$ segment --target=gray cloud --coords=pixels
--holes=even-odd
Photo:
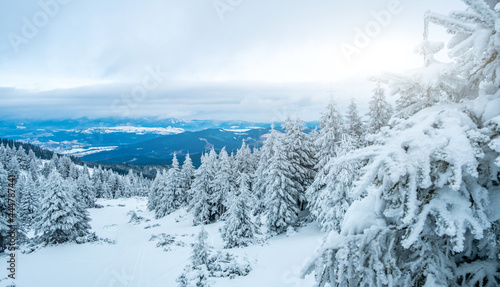
[[[261,0],[246,1],[225,14],[222,22],[210,0],[187,1],[159,0],[136,1],[132,0],[87,1],[69,0],[0,1],[0,88],[1,112],[8,117],[63,117],[120,115],[111,106],[134,88],[147,73],[145,68],[159,66],[166,75],[161,87],[148,92],[148,98],[139,102],[129,111],[128,116],[162,116],[169,115],[195,118],[234,118],[267,120],[276,116],[276,109],[297,107],[306,118],[316,118],[327,98],[330,81],[334,81],[337,96],[342,103],[352,96],[359,98],[361,108],[370,94],[370,84],[365,81],[368,70],[357,69],[376,49],[376,44],[368,46],[353,64],[346,63],[339,48],[340,43],[353,41],[355,30],[373,19],[371,12],[386,9],[389,0],[364,1],[290,0],[265,1]],[[419,64],[419,59],[409,48],[420,41],[423,12],[428,9],[443,13],[461,7],[458,0],[433,1],[399,0],[404,12],[393,17],[390,24],[372,41],[396,45],[405,44],[408,51],[400,59],[408,59],[407,65]],[[27,42],[12,46],[12,35],[23,37],[24,17],[31,23],[40,11],[44,11],[42,3],[58,3],[69,2],[57,5],[57,9]],[[445,32],[437,30],[430,36],[439,37]],[[390,62],[379,69],[392,68]]]

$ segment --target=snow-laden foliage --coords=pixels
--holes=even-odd
[[[283,127],[287,131],[282,139],[283,146],[283,150],[286,154],[286,160],[288,161],[290,170],[292,177],[290,178],[293,182],[294,188],[293,194],[300,209],[303,209],[306,203],[305,191],[312,182],[314,178],[315,174],[314,168],[316,164],[315,151],[314,143],[309,139],[308,135],[304,133],[305,127],[305,123],[298,118],[294,122],[289,115]]]
[[[355,183],[351,191],[351,196],[367,195],[350,206],[344,219],[340,235],[333,231],[314,261],[310,263],[307,272],[315,269],[319,286],[329,283],[333,286],[357,285],[369,282],[375,286],[391,285],[396,286],[449,286],[461,279],[467,286],[480,270],[489,276],[473,279],[482,284],[494,286],[500,279],[487,271],[500,268],[497,243],[491,233],[492,224],[488,217],[490,201],[487,186],[481,182],[479,172],[486,164],[483,150],[489,140],[489,132],[478,128],[463,105],[445,105],[426,109],[377,136],[376,144],[341,156],[335,161],[346,163],[364,161],[369,161],[362,171],[362,175]],[[477,245],[486,247],[480,249]]]
[[[245,172],[240,175],[239,189],[236,191],[230,194],[228,201],[229,203],[228,212],[226,213],[224,226],[221,229],[221,236],[225,243],[225,248],[231,248],[241,246],[246,246],[252,243],[257,230],[257,228],[251,217],[251,208],[250,203],[252,202],[250,192],[248,185],[248,177]]]
[[[181,172],[178,161],[175,154],[173,158],[172,167],[168,171],[163,177],[159,185],[164,184],[164,187],[160,189],[156,196],[155,217],[157,218],[161,218],[173,212],[182,206],[185,200],[185,191],[184,186],[182,181]]]
[[[393,112],[390,103],[388,103],[386,99],[384,90],[381,86],[380,82],[376,82],[378,83],[373,91],[373,95],[369,103],[369,112],[368,132],[374,134],[379,132],[382,127],[387,126]]]
[[[416,50],[422,52],[427,59],[424,67],[411,70],[398,74],[392,74],[388,76],[388,81],[392,95],[398,95],[396,117],[406,118],[425,108],[441,102],[457,102],[467,97],[464,89],[466,85],[465,79],[455,72],[456,64],[452,63],[443,63],[439,62],[433,58],[435,52],[441,50],[437,48],[433,49],[428,47],[443,47],[438,43],[432,42],[425,40]]]
[[[193,246],[192,253],[189,264],[184,268],[183,272],[177,280],[180,287],[193,286],[199,287],[202,286],[209,286],[209,277],[228,277],[232,279],[236,276],[245,276],[251,271],[251,267],[247,259],[238,257],[227,253],[217,252],[213,253],[213,249],[208,243],[208,234],[203,226],[197,237],[197,240]]]
[[[348,107],[348,110],[346,118],[347,119],[346,128],[345,127],[346,132],[352,139],[357,147],[363,145],[362,138],[364,131],[364,127],[360,117],[358,111],[357,105],[353,97]]]
[[[342,135],[344,132],[344,121],[342,116],[338,109],[336,102],[331,98],[327,106],[327,110],[322,115],[320,119],[320,127],[319,136],[314,143],[317,147],[317,152],[316,157],[318,161],[316,168],[320,174],[322,169],[330,160],[330,159],[336,156],[337,143],[340,142]]]
[[[321,227],[323,231],[327,231],[334,230],[339,231],[345,212],[353,200],[357,198],[349,193],[350,187],[354,181],[359,177],[360,171],[363,161],[343,162],[333,158],[325,166],[315,179],[313,183],[309,188],[307,192],[310,199],[310,207],[311,215],[318,223]],[[344,135],[337,150],[337,157],[344,155],[356,147],[349,135]]]
[[[487,83],[489,92],[493,94],[500,88],[500,36],[498,32],[500,25],[500,11],[498,4],[498,0],[487,1],[479,0],[462,0],[469,7],[464,11],[456,11],[451,13],[447,16],[435,13],[427,13],[426,20],[446,28],[453,37],[448,43],[449,53],[450,57],[457,60],[457,70],[468,79],[469,90],[473,93],[478,89],[481,83]]]
[[[219,152],[215,176],[210,185],[212,195],[210,199],[212,207],[212,216],[215,218],[212,220],[217,220],[224,215],[227,209],[228,205],[227,199],[229,195],[235,192],[236,188],[236,176],[235,171],[233,168],[233,159],[229,156],[224,148]]]
[[[294,175],[292,166],[288,160],[284,146],[280,140],[277,140],[273,147],[273,155],[270,160],[270,163],[264,175],[265,181],[264,214],[268,235],[282,234],[290,226],[297,224],[299,209],[297,201],[300,192],[296,189],[296,184],[292,179]]]
[[[182,191],[184,194],[184,201],[182,204],[183,206],[187,206],[192,199],[190,192],[191,187],[194,177],[194,173],[195,169],[194,167],[191,159],[189,153],[185,156],[185,159],[181,169],[181,175],[180,173],[182,187]]]
[[[264,212],[264,202],[268,180],[267,176],[269,168],[272,158],[274,154],[275,146],[279,140],[278,132],[274,128],[272,125],[271,130],[266,139],[259,153],[259,160],[255,174],[255,183],[253,187],[253,192],[257,202],[256,203],[254,209],[254,214],[260,214]]]
[[[42,198],[36,219],[36,224],[35,231],[39,235],[41,242],[48,244],[54,244],[63,243],[69,241],[75,241],[78,237],[82,237],[88,235],[90,229],[88,213],[77,200],[74,189],[64,181],[61,175],[55,169],[50,173],[44,188],[44,194]]]
[[[210,170],[209,159],[207,155],[203,155],[201,159],[201,164],[195,172],[195,178],[192,185],[190,193],[193,198],[190,204],[189,209],[193,211],[194,216],[193,223],[195,225],[206,224],[211,222],[211,209],[210,200],[211,190],[210,185],[213,178],[213,170]]]

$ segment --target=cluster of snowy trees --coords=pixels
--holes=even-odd
[[[177,280],[179,287],[210,287],[209,277],[228,277],[232,279],[236,276],[246,276],[251,270],[250,263],[246,257],[238,257],[229,253],[224,253],[219,251],[215,252],[208,242],[208,234],[202,226],[200,231],[193,246],[189,264],[186,265],[182,273]]]
[[[140,175],[132,173],[122,176],[111,171],[100,168],[89,168],[85,166],[75,164],[69,157],[54,154],[51,160],[42,160],[28,147],[26,151],[24,145],[16,145],[1,144],[0,149],[0,210],[6,211],[8,202],[8,176],[12,174],[16,178],[14,187],[15,195],[15,222],[9,222],[9,215],[3,211],[0,216],[0,251],[5,250],[7,234],[12,223],[16,223],[18,244],[26,243],[30,240],[25,234],[32,229],[38,235],[32,239],[33,243],[54,244],[69,241],[87,241],[86,237],[91,237],[88,213],[86,209],[96,207],[95,198],[114,198],[146,195],[151,182]]]
[[[230,154],[224,148],[218,153],[213,149],[202,156],[199,168],[194,170],[188,155],[181,168],[175,156],[171,168],[158,174],[150,190],[148,206],[159,219],[182,207],[187,207],[194,215],[194,225],[207,224],[223,219],[225,225],[220,229],[227,248],[249,245],[262,228],[267,237],[283,233],[310,219],[307,215],[307,210],[327,230],[340,225],[340,220],[345,212],[346,206],[334,206],[337,200],[346,200],[346,205],[351,202],[342,195],[346,187],[359,172],[359,165],[352,165],[348,171],[337,169],[330,164],[331,160],[351,150],[366,145],[365,136],[379,131],[389,120],[392,108],[385,98],[384,91],[379,85],[375,90],[370,108],[370,122],[364,126],[353,99],[345,117],[340,113],[334,100],[330,101],[322,118],[320,128],[308,132],[304,122],[298,118],[293,119],[289,115],[283,126],[284,134],[272,128],[260,149],[251,149],[243,142],[241,148]],[[344,177],[343,185],[333,183],[332,177]]]
[[[463,0],[468,8],[464,11],[456,11],[447,16],[431,13],[426,14],[424,40],[415,50],[424,56],[424,67],[397,75],[388,75],[381,78],[398,98],[396,113],[379,133],[366,137],[367,143],[358,149],[340,148],[336,156],[326,161],[324,179],[318,176],[309,191],[316,194],[316,200],[310,204],[321,206],[315,215],[324,229],[330,231],[324,243],[304,269],[303,275],[314,273],[318,286],[500,286],[500,280],[500,142],[500,33],[500,5],[498,0]],[[444,43],[428,41],[428,24],[435,24],[445,27],[453,36],[447,45],[452,63],[440,63],[432,57],[444,47]],[[374,121],[369,121],[374,126],[384,126]]]

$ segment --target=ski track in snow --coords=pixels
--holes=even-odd
[[[101,243],[80,244],[70,243],[42,248],[31,254],[17,253],[16,287],[56,287],[60,286],[83,287],[152,287],[177,286],[176,280],[188,262],[192,250],[191,246],[200,230],[200,226],[192,226],[192,216],[182,209],[159,220],[154,219],[154,214],[146,209],[147,198],[131,198],[127,199],[101,200],[97,202],[105,207],[100,209],[89,209],[92,229],[100,237],[115,240],[117,244]],[[319,246],[324,236],[314,222],[305,227],[299,228],[297,233],[289,237],[282,235],[271,238],[268,242],[247,247],[223,250],[241,256],[247,256],[253,269],[248,276],[232,278],[210,278],[211,287],[287,286],[291,287],[312,286],[314,281],[313,275],[300,280],[298,275],[303,265]],[[218,230],[224,222],[206,225],[209,236],[209,243],[214,247],[214,251],[223,249],[223,243]],[[157,241],[149,241],[151,236],[162,233],[175,236],[175,243],[170,245],[171,251],[166,251],[156,246]],[[137,224],[129,223],[130,215],[126,215],[130,210],[150,221]],[[0,278],[5,278],[8,272],[3,268],[0,272]],[[11,281],[0,281],[0,286],[7,286]],[[159,227],[144,228],[158,223]],[[175,245],[182,240],[184,246]],[[5,261],[7,256],[1,256],[0,260]]]

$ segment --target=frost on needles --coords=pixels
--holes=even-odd
[[[426,14],[426,22],[444,26],[453,36],[448,45],[453,63],[438,63],[432,57],[444,45],[426,40],[415,49],[425,57],[424,68],[388,78],[392,93],[399,96],[397,114],[389,122],[390,128],[382,128],[380,132],[367,138],[370,144],[332,159],[328,164],[334,167],[362,164],[361,172],[352,183],[345,187],[345,197],[352,200],[343,217],[340,225],[333,228],[313,258],[304,268],[303,275],[314,273],[317,286],[496,286],[500,285],[499,221],[498,200],[500,192],[499,166],[500,104],[500,72],[499,68],[500,36],[497,31],[500,26],[500,5],[498,1],[464,0],[468,10],[453,12],[447,16],[431,13]],[[342,200],[332,201],[333,207],[344,204]]]

